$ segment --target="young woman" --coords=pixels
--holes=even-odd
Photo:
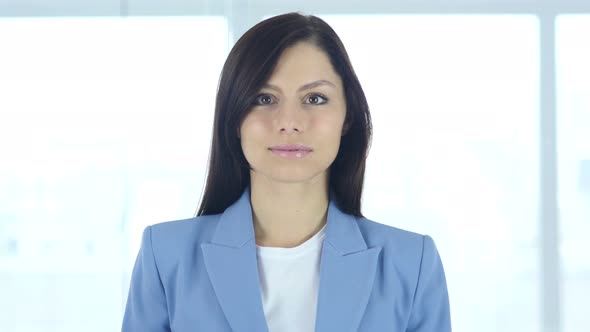
[[[365,96],[342,43],[334,31],[318,17],[289,13],[260,22],[241,37],[230,52],[223,69],[217,94],[213,135],[207,183],[197,217],[149,226],[144,230],[141,248],[134,267],[122,330],[148,332],[164,331],[185,332],[295,332],[373,331],[442,332],[451,331],[449,303],[443,267],[434,243],[430,237],[409,232],[366,219],[361,215],[361,200],[366,157],[371,136],[371,120]]]

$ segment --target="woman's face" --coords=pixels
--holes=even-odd
[[[240,128],[241,146],[244,154],[256,176],[261,175],[272,181],[288,183],[315,181],[325,179],[329,167],[335,159],[339,148],[346,112],[346,106],[341,79],[334,70],[327,55],[319,48],[310,43],[300,42],[286,49],[280,57],[274,71],[268,81],[258,94],[255,103],[242,123]]]

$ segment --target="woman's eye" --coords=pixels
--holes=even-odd
[[[265,105],[272,104],[273,100],[272,96],[268,94],[261,94],[256,97],[255,104],[261,105]]]
[[[315,94],[307,97],[306,103],[318,105],[324,104],[327,102],[327,98],[317,94]]]

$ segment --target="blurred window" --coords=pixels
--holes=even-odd
[[[590,326],[590,317],[588,307],[588,297],[590,293],[590,249],[588,237],[590,233],[590,41],[590,15],[564,15],[557,18],[556,25],[557,98],[558,171],[558,193],[560,226],[560,249],[562,269],[562,298],[563,326],[565,332],[586,332]]]
[[[0,153],[0,310],[0,331],[119,331],[129,284],[129,274],[136,255],[143,227],[149,224],[193,215],[200,196],[206,168],[217,79],[227,53],[228,29],[225,17],[163,17],[4,18],[0,19]]]

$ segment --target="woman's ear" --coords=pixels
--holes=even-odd
[[[351,126],[351,122],[348,116],[343,125],[341,136],[345,136],[350,128]]]

